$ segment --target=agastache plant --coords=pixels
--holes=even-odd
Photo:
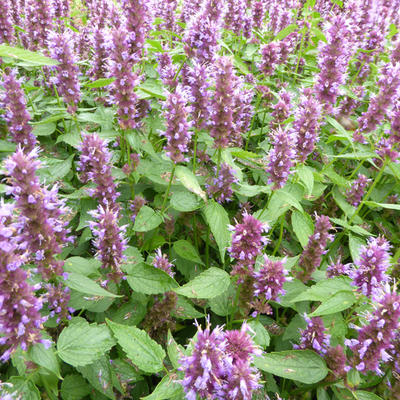
[[[211,180],[210,184],[206,184],[207,192],[210,197],[214,197],[218,203],[222,203],[231,201],[233,194],[232,184],[239,182],[235,176],[235,172],[227,163],[222,163],[219,170],[217,175]],[[218,169],[214,168],[216,175]]]
[[[372,181],[365,176],[366,175],[360,174],[359,174],[357,178],[352,184],[350,188],[346,190],[346,197],[348,202],[352,205],[356,207],[359,205],[365,193],[366,186]]]
[[[5,109],[5,119],[7,123],[7,128],[11,135],[11,140],[16,143],[21,145],[27,152],[31,151],[35,147],[37,142],[32,130],[32,126],[29,124],[31,117],[28,111],[24,94],[21,86],[21,82],[17,77],[17,70],[10,70],[3,73],[2,82],[4,92],[0,94],[0,106]]]
[[[54,15],[52,5],[50,0],[26,0],[25,11],[25,27],[29,41],[29,48],[33,50],[46,47],[49,33],[53,31],[53,19]]]
[[[11,11],[10,4],[7,0],[0,3],[0,43],[12,43],[14,39],[14,29],[12,21],[12,16]]]

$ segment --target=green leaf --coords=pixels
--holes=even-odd
[[[174,289],[179,286],[175,280],[166,272],[155,267],[147,264],[142,263],[135,266],[127,277],[127,280],[132,289],[137,292],[147,294],[160,294]]]
[[[36,125],[33,128],[33,133],[37,136],[48,136],[52,134],[55,130],[56,128],[56,124],[52,122],[50,122],[46,124]]]
[[[186,319],[191,319],[200,318],[204,317],[204,314],[196,310],[189,300],[181,296],[178,296],[177,304],[176,305],[175,310],[171,313],[175,318]]]
[[[255,334],[254,339],[253,337],[254,342],[264,348],[270,345],[270,336],[268,332],[260,321],[255,320],[251,320],[253,321],[248,322],[248,324]]]
[[[16,144],[9,141],[4,140],[0,140],[0,152],[15,152],[16,148]]]
[[[82,293],[93,296],[106,297],[110,297],[114,298],[119,297],[123,297],[112,293],[106,290],[99,285],[91,279],[79,273],[69,272],[68,277],[65,283],[68,287]]]
[[[357,236],[355,236],[351,234],[349,234],[349,247],[351,256],[353,261],[359,260],[359,256],[361,248],[365,245],[366,245],[366,240]]]
[[[209,300],[209,305],[212,311],[216,314],[220,316],[226,316],[232,314],[235,310],[235,303],[234,305],[235,300],[236,290],[234,285],[230,284],[227,290],[219,295]]]
[[[162,400],[171,399],[175,396],[179,395],[183,395],[183,386],[179,383],[176,382],[176,377],[170,375],[166,375],[159,383],[151,394],[140,399],[145,400]]]
[[[109,85],[115,81],[115,78],[101,78],[97,80],[94,80],[96,81],[86,83],[84,86],[88,88],[98,88],[105,87]]]
[[[362,203],[373,208],[382,208],[396,210],[400,210],[400,204],[383,203],[379,203],[372,201],[365,201]]]
[[[48,158],[44,159],[44,168],[40,168],[38,172],[42,179],[44,179],[47,184],[55,182],[57,180],[64,178],[68,174],[72,167],[72,161],[74,157],[73,153],[69,158],[65,160],[53,159]]]
[[[91,387],[81,375],[75,374],[66,376],[62,382],[61,387],[61,395],[63,400],[80,400],[87,396],[91,391]]]
[[[283,29],[275,36],[274,41],[279,41],[283,39],[293,32],[297,30],[299,27],[296,25],[298,24],[290,24]]]
[[[183,347],[176,342],[172,335],[170,331],[168,331],[167,342],[167,350],[168,356],[171,362],[172,366],[176,369],[180,366],[179,360],[184,353],[185,355],[185,351]]]
[[[114,400],[116,398],[113,391],[112,376],[111,366],[109,358],[105,356],[103,356],[89,365],[77,367],[78,372],[80,372],[90,383],[94,388],[104,395],[110,399]]]
[[[187,167],[181,166],[177,166],[175,172],[176,177],[177,177],[184,187],[185,187],[190,191],[199,196],[205,201],[207,202],[207,198],[206,194],[202,189],[200,186],[196,177]]]
[[[307,166],[303,165],[302,165],[297,168],[297,173],[300,179],[304,184],[307,191],[308,195],[311,195],[314,185],[314,176],[311,168]]]
[[[67,363],[75,367],[89,364],[99,358],[113,346],[115,342],[111,335],[110,331],[106,325],[89,324],[88,322],[80,318],[77,322],[71,324],[62,331],[58,339],[57,346],[58,354],[61,359]]]
[[[181,295],[191,298],[211,299],[219,295],[225,291],[229,287],[230,283],[230,278],[228,273],[221,269],[212,267],[205,271],[200,274],[188,283],[177,289],[175,289],[175,292]]]
[[[135,267],[137,265],[144,262],[144,259],[139,249],[135,248],[137,247],[128,246],[124,253],[124,254],[126,258],[126,262],[125,263],[121,265],[121,269],[127,273],[127,274],[131,274]]]
[[[43,56],[40,52],[34,52],[20,48],[12,47],[1,43],[0,48],[0,57],[8,57],[13,59],[20,60],[27,62],[33,66],[54,66],[59,64],[58,61],[48,57]]]
[[[382,398],[371,392],[361,390],[357,390],[354,394],[357,400],[382,400]]]
[[[26,377],[20,377],[12,376],[8,381],[9,385],[2,385],[0,388],[0,395],[4,394],[3,393],[3,389],[5,389],[7,394],[11,394],[13,399],[20,400],[18,399],[25,400],[41,400],[40,392],[31,380],[26,379]]]
[[[107,323],[111,329],[118,343],[127,354],[128,358],[141,370],[150,373],[157,373],[163,369],[163,360],[166,355],[162,347],[158,343],[151,339],[146,332],[135,327],[121,325],[106,319]]]
[[[295,234],[303,248],[307,245],[309,238],[313,233],[313,223],[310,216],[308,214],[304,214],[294,209],[291,219],[293,230]]]
[[[314,312],[310,314],[311,317],[332,314],[342,311],[352,306],[356,302],[356,298],[353,292],[346,291],[339,291],[322,303]]]
[[[162,223],[162,219],[160,215],[156,213],[153,209],[147,206],[142,206],[138,214],[135,219],[135,223],[133,229],[137,232],[146,232],[156,228]]]
[[[197,251],[192,245],[191,243],[183,239],[178,241],[174,242],[173,247],[174,251],[181,257],[187,260],[192,261],[199,264],[204,265],[204,264],[199,255]]]
[[[29,348],[29,356],[32,361],[38,365],[45,368],[56,376],[60,379],[62,379],[60,373],[59,363],[57,358],[55,354],[53,346],[46,349],[42,343],[37,343]]]
[[[154,97],[155,98],[162,100],[166,100],[166,98],[162,83],[154,79],[147,79],[147,80],[138,86],[138,95],[140,99],[145,99]]]
[[[345,221],[341,219],[335,218],[330,218],[330,220],[336,224],[341,226],[357,234],[365,236],[371,236],[371,233],[366,230],[360,226],[355,225],[351,225]]]
[[[229,220],[228,214],[222,205],[214,201],[210,201],[203,209],[204,214],[207,222],[218,246],[220,253],[221,260],[223,261],[225,257],[225,253],[226,249],[230,244],[231,239],[231,235],[228,229]]]
[[[314,352],[309,350],[291,350],[287,351],[277,352],[270,353],[260,357],[255,357],[254,363],[256,367],[263,371],[271,373],[275,375],[308,384],[313,384],[318,382],[325,378],[328,373],[328,370],[324,361],[321,357]]]
[[[190,212],[200,208],[201,205],[199,200],[196,195],[184,189],[185,190],[174,191],[171,197],[170,202],[171,206],[176,210],[182,212]]]
[[[316,284],[301,293],[292,300],[293,302],[306,301],[325,301],[329,298],[335,294],[340,291],[345,291],[352,292],[353,288],[351,285],[351,279],[347,277],[342,276],[321,280]]]
[[[92,275],[98,275],[98,270],[101,264],[99,260],[93,258],[89,259],[81,257],[71,257],[66,259],[64,265],[64,270],[67,272],[71,272],[87,276]]]

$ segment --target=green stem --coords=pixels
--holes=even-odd
[[[208,225],[207,224],[206,237],[206,245],[205,249],[206,261],[206,267],[209,268],[209,243],[210,229]]]
[[[263,209],[262,210],[261,214],[258,217],[260,220],[263,214],[266,210],[270,202],[272,197],[275,192],[272,192],[267,201]]]
[[[194,174],[196,169],[197,153],[197,145],[198,135],[198,131],[199,130],[195,129],[194,145],[193,156],[193,172]]]
[[[272,256],[275,256],[280,247],[283,238],[283,234],[284,222],[285,214],[283,214],[280,219],[281,219],[280,224],[280,232],[278,241],[274,249]]]
[[[245,152],[246,150],[247,152],[250,139],[251,133],[253,129],[254,123],[257,115],[258,109],[262,99],[262,95],[260,94],[258,94],[257,102],[256,105],[251,123],[247,137],[245,147]]]
[[[168,197],[172,183],[174,176],[176,168],[176,164],[174,164],[174,166],[172,170],[169,182],[162,206],[161,211],[161,215],[164,212]]]
[[[220,172],[221,158],[221,149],[219,146],[218,150],[217,159],[217,168],[216,175],[218,178],[219,170]]]

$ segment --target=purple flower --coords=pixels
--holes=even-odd
[[[221,327],[217,327],[212,331],[210,331],[210,325],[208,321],[205,331],[198,324],[197,342],[192,341],[193,349],[192,355],[182,357],[179,361],[181,365],[179,369],[184,372],[184,377],[182,384],[188,400],[196,400],[198,395],[202,398],[215,398],[215,392],[221,388],[222,384],[221,380],[225,371],[224,359],[226,356],[225,352],[226,344],[224,334]]]
[[[126,18],[126,26],[129,36],[128,41],[130,54],[134,56],[136,59],[140,59],[142,55],[141,53],[144,47],[146,36],[151,26],[151,15],[148,1],[144,0],[123,0],[122,5]]]
[[[29,41],[29,47],[31,50],[35,50],[46,47],[49,33],[54,31],[52,22],[53,16],[54,18],[52,4],[50,0],[26,0],[25,9],[25,27]]]
[[[69,0],[53,0],[54,16],[59,20],[63,18],[68,18],[70,9]]]
[[[264,4],[262,0],[257,0],[252,2],[252,11],[253,27],[257,29],[261,29],[264,19],[265,15]]]
[[[299,260],[299,265],[300,269],[296,277],[304,282],[308,282],[311,278],[312,273],[321,265],[322,255],[326,253],[325,249],[328,242],[332,240],[333,236],[329,232],[332,227],[328,216],[322,215],[320,216],[316,215],[314,233],[310,236],[307,244]]]
[[[232,245],[228,250],[231,257],[235,259],[241,264],[248,266],[253,266],[257,256],[261,254],[262,249],[267,242],[267,238],[262,236],[262,233],[267,231],[269,227],[267,224],[261,222],[246,212],[243,215],[242,223],[239,223],[234,226],[229,226],[229,230],[233,232],[232,239]]]
[[[158,57],[158,65],[157,69],[159,73],[161,79],[164,84],[165,85],[170,87],[170,89],[175,89],[178,83],[175,77],[177,72],[176,68],[172,63],[171,56],[167,53],[161,53]]]
[[[182,3],[182,8],[181,17],[180,17],[183,22],[188,22],[192,16],[196,15],[199,11],[203,2],[202,0],[183,0]]]
[[[382,137],[377,144],[376,151],[377,155],[382,159],[385,160],[386,158],[393,162],[398,162],[399,154],[399,152],[395,149],[395,145],[398,143],[393,143],[392,137],[387,138],[383,137]],[[379,160],[375,160],[376,163],[381,166],[383,161]]]
[[[159,25],[157,29],[162,29],[170,31],[175,31],[177,27],[176,22],[176,10],[178,6],[178,0],[166,0],[164,1],[154,1],[152,4],[154,16],[163,20]]]
[[[268,155],[268,164],[265,171],[270,174],[269,183],[274,183],[273,190],[281,188],[285,185],[291,172],[291,168],[295,165],[296,153],[295,148],[297,139],[291,131],[285,131],[280,127],[273,133],[272,144],[273,146]]]
[[[271,2],[266,2],[268,5],[268,11],[269,19],[268,28],[272,32],[274,36],[283,29],[290,24],[292,19],[291,12],[291,8],[287,1],[283,1],[281,2],[275,1]]]
[[[116,78],[112,84],[111,95],[111,101],[115,102],[118,108],[118,116],[119,124],[122,129],[135,129],[138,125],[136,118],[137,114],[138,98],[134,90],[139,83],[138,75],[132,71],[134,60],[129,51],[129,47],[128,34],[124,28],[115,28],[112,33],[112,38],[110,44],[110,54],[109,77]]]
[[[270,124],[272,128],[276,128],[279,126],[283,125],[284,121],[290,116],[290,112],[292,108],[291,99],[290,93],[284,90],[279,91],[279,98],[276,104],[272,106],[273,110],[271,114],[273,118]]]
[[[370,297],[378,293],[382,285],[390,280],[387,274],[387,270],[390,264],[390,255],[389,251],[390,247],[389,241],[380,236],[376,238],[369,238],[367,245],[361,247],[359,259],[354,264],[358,267],[349,272],[349,275],[353,280],[352,284],[357,287],[364,295]]]
[[[356,207],[359,205],[364,195],[366,187],[372,181],[365,176],[366,175],[358,174],[358,176],[356,180],[352,182],[351,186],[350,188],[346,190],[346,194],[347,200],[350,204]]]
[[[131,217],[132,222],[135,222],[136,217],[142,207],[146,204],[146,200],[141,196],[140,195],[136,195],[134,199],[130,203],[129,210],[132,212]]]
[[[297,154],[300,162],[305,162],[307,158],[315,149],[315,144],[318,140],[321,115],[322,115],[322,108],[319,102],[314,98],[312,89],[304,89],[300,102],[295,112],[295,119],[293,123],[293,130],[297,137]]]
[[[28,273],[25,269],[21,268],[22,264],[27,261],[26,254],[23,248],[23,240],[17,233],[20,229],[19,224],[11,222],[13,210],[13,208],[0,202],[1,211],[0,222],[0,346],[4,346],[0,361],[6,362],[15,350],[19,347],[26,351],[30,345],[35,343],[42,342],[41,333],[45,319],[41,317],[40,311],[42,307],[42,299],[35,297],[34,292],[39,287],[34,287],[28,284]]]
[[[14,30],[11,12],[10,4],[8,0],[0,2],[0,44],[5,42],[6,43],[12,43],[14,40]]]
[[[259,271],[253,272],[254,281],[254,295],[262,298],[268,301],[272,300],[277,301],[278,297],[286,293],[283,289],[283,285],[287,280],[288,271],[284,268],[285,260],[277,261],[270,260],[267,255],[264,255],[264,262]]]
[[[393,65],[389,63],[382,68],[382,75],[377,84],[379,88],[378,94],[372,97],[369,104],[368,110],[358,118],[359,130],[354,135],[355,140],[364,143],[367,142],[362,134],[371,132],[376,129],[378,125],[382,122],[386,115],[390,110],[399,93],[400,81],[400,63]]]
[[[233,193],[232,184],[239,182],[235,176],[235,172],[227,163],[222,163],[218,172],[218,176],[214,177],[211,184],[206,184],[207,192],[211,199],[213,196],[217,202],[222,203],[231,201]],[[214,172],[217,172],[216,167]]]
[[[17,74],[16,70],[11,70],[7,73],[4,73],[2,81],[2,85],[4,89],[4,93],[0,97],[0,106],[5,109],[5,113],[4,117],[7,123],[8,129],[12,136],[12,141],[22,146],[26,152],[30,152],[35,146],[37,142],[36,138],[32,132],[32,128],[29,122],[31,119],[26,107],[26,103],[23,90],[22,90],[20,82],[17,78]]]
[[[63,267],[64,261],[55,258],[61,252],[64,245],[73,239],[67,237],[69,231],[66,227],[65,215],[69,212],[64,202],[58,198],[58,189],[57,185],[50,189],[41,187],[36,172],[40,164],[37,159],[38,153],[36,148],[26,155],[19,147],[14,155],[5,161],[5,166],[8,172],[10,188],[9,193],[13,195],[16,203],[16,208],[21,212],[18,221],[21,227],[20,234],[25,249],[30,253],[30,261],[34,262],[44,281],[53,282],[64,275]],[[70,311],[65,307],[56,311],[60,319],[67,318]],[[69,298],[69,293],[63,293],[59,303],[67,305]]]
[[[124,274],[119,267],[125,259],[123,253],[126,248],[127,241],[124,236],[125,228],[118,225],[119,214],[119,210],[117,209],[104,208],[100,205],[96,211],[89,211],[90,215],[97,220],[90,222],[90,227],[96,238],[94,243],[98,251],[97,256],[102,263],[101,267],[108,272],[108,279],[112,280],[117,283],[119,283]]]
[[[374,298],[377,303],[376,309],[368,317],[368,324],[358,329],[357,335],[357,339],[346,340],[345,344],[349,346],[353,353],[351,361],[357,370],[364,373],[370,371],[375,372],[379,375],[384,375],[379,365],[382,361],[386,363],[391,360],[390,351],[392,347],[391,343],[394,338],[399,328],[400,308],[400,296],[394,292],[386,291],[382,298]]]
[[[327,349],[325,355],[324,353],[324,358],[328,367],[330,371],[328,378],[329,381],[334,381],[340,378],[344,378],[346,374],[347,370],[346,364],[347,360],[346,355],[342,346],[338,345],[335,347],[331,346]]]
[[[95,80],[103,78],[107,75],[107,60],[109,55],[108,51],[108,47],[106,41],[106,33],[105,29],[100,27],[96,27],[92,36],[91,35],[91,39],[93,50],[92,58],[91,63],[91,67],[89,71],[89,75]]]
[[[208,81],[209,71],[206,66],[194,61],[193,66],[187,70],[187,85],[189,86],[192,99],[192,114],[196,128],[200,129],[204,128],[209,117],[209,111],[210,95],[208,89],[210,85]]]
[[[49,48],[51,57],[57,60],[60,64],[51,68],[56,72],[56,76],[51,78],[52,83],[55,85],[58,93],[68,105],[68,112],[75,113],[81,97],[80,86],[78,79],[79,69],[76,63],[77,59],[73,51],[73,42],[75,38],[66,32],[61,34],[52,32],[49,36]]]
[[[249,37],[247,30],[249,24],[251,27],[251,23],[250,16],[246,12],[247,5],[246,4],[246,0],[231,0],[228,2],[229,6],[229,12],[225,13],[224,18],[225,29],[230,30],[238,36],[244,35],[245,37]]]
[[[199,63],[208,63],[212,62],[219,47],[218,41],[221,35],[221,27],[222,23],[221,18],[221,14],[224,8],[221,0],[205,0],[202,5],[200,11],[192,16],[187,25],[183,39],[186,54],[190,57],[196,58]]]
[[[232,135],[233,127],[233,89],[232,85],[234,78],[233,67],[232,62],[229,57],[219,57],[215,63],[215,93],[211,102],[210,107],[211,129],[210,134],[214,139],[214,147],[219,148],[223,148],[228,147]]]
[[[350,32],[348,19],[342,15],[338,15],[332,17],[324,30],[328,43],[320,42],[318,61],[318,66],[320,71],[316,79],[315,90],[317,99],[324,103],[329,112],[335,103],[339,92],[339,86],[345,83],[345,76],[351,54],[351,47],[349,41]]]
[[[94,197],[98,199],[100,203],[103,207],[118,207],[116,201],[119,194],[116,190],[116,186],[111,173],[112,162],[111,164],[111,155],[104,141],[95,134],[84,135],[81,143],[79,149],[81,152],[80,160],[78,163],[77,170],[80,174],[80,180],[84,183],[94,182],[97,186],[93,193]]]
[[[322,355],[327,352],[327,350],[330,344],[330,335],[326,333],[326,330],[323,323],[322,319],[319,317],[312,317],[311,319],[304,314],[304,318],[307,324],[307,328],[300,330],[301,336],[300,341],[300,345],[294,345],[293,347],[296,349],[308,349],[313,350]]]
[[[272,75],[274,72],[276,67],[279,63],[280,59],[280,47],[279,43],[275,42],[271,42],[261,46],[262,61],[259,66],[260,70],[267,76]]]
[[[168,157],[175,163],[183,162],[188,160],[185,156],[189,149],[188,146],[191,139],[192,133],[189,129],[191,125],[188,121],[188,117],[190,113],[190,108],[187,104],[187,94],[180,85],[178,86],[174,93],[169,93],[166,101],[163,107],[166,120],[166,131],[161,133],[161,134],[167,138],[167,144],[164,148]]]
[[[173,270],[173,264],[169,262],[169,261],[166,255],[162,253],[160,248],[156,250],[156,254],[153,261],[153,266],[157,268],[162,270],[172,277],[174,277],[175,273]]]
[[[344,275],[348,275],[349,271],[349,265],[347,264],[343,264],[338,260],[334,263],[329,264],[326,270],[326,274],[328,278],[332,278],[338,276]]]

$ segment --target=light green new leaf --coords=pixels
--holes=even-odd
[[[314,384],[324,379],[328,373],[328,370],[324,361],[321,357],[314,352],[309,350],[291,350],[287,351],[269,353],[260,357],[255,357],[254,363],[256,367],[263,371],[271,373],[275,375],[308,384]]]
[[[152,373],[156,373],[163,369],[163,361],[166,355],[165,351],[163,349],[158,343],[151,339],[149,335],[144,331],[132,326],[121,325],[106,319],[107,324],[111,329],[118,343],[127,354],[128,358],[140,369],[145,372]]]
[[[221,269],[212,267],[205,271],[200,274],[188,283],[177,289],[175,289],[175,292],[181,295],[191,298],[210,299],[215,297],[219,295],[225,291],[229,286],[230,282],[230,278],[228,273]]]

